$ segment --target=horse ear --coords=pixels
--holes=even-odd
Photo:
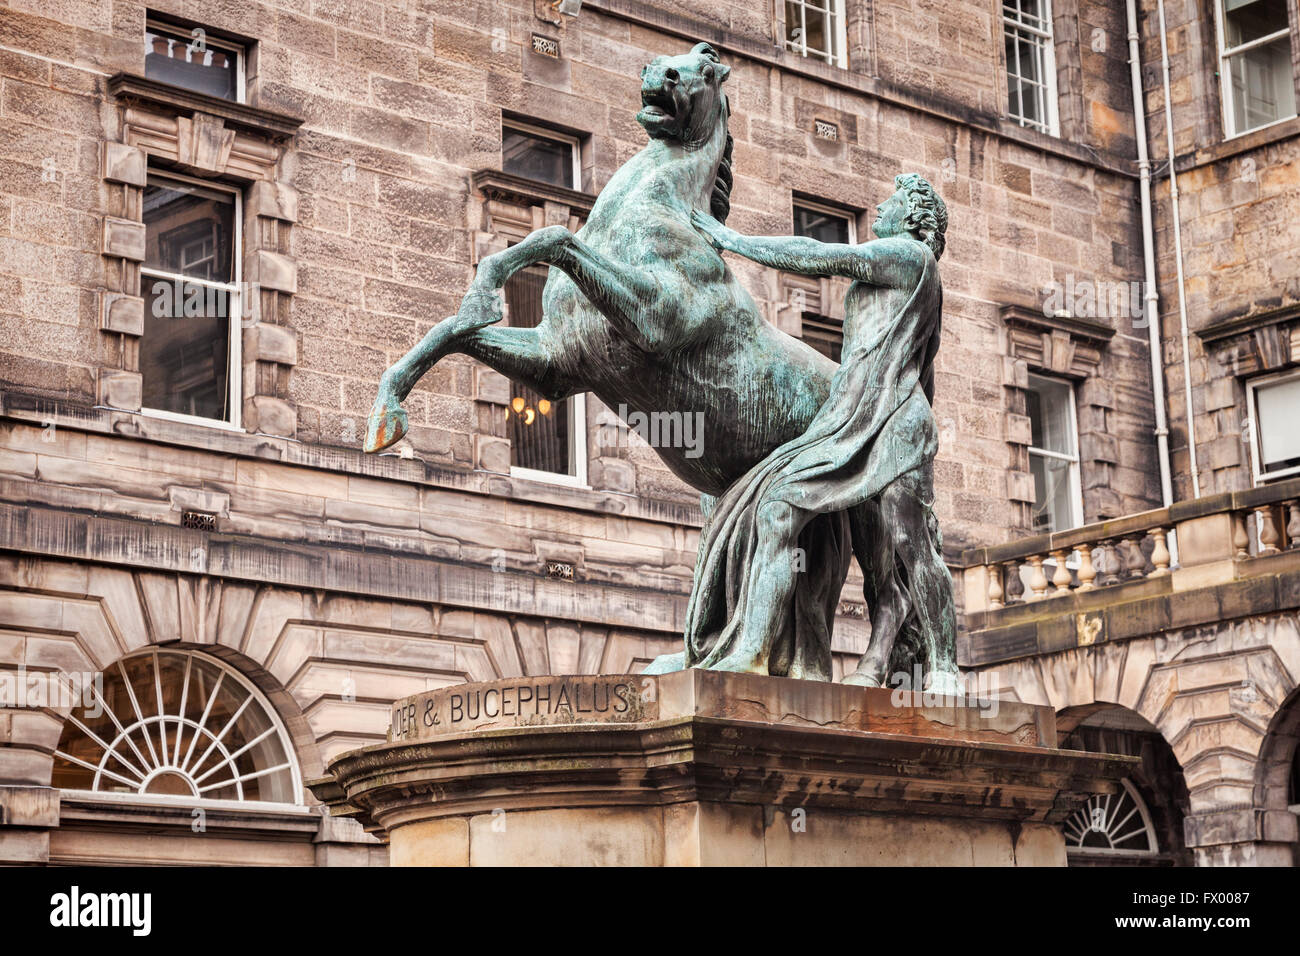
[[[719,57],[715,49],[708,42],[699,42],[692,48],[691,53],[702,55],[716,62],[719,62]]]

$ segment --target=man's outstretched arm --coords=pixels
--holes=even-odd
[[[898,266],[897,247],[888,256],[879,241],[858,245],[823,243],[806,237],[788,236],[752,237],[741,235],[704,213],[693,211],[692,218],[694,225],[707,236],[716,249],[730,251],[764,265],[796,273],[817,276],[840,276],[880,285],[893,285]]]

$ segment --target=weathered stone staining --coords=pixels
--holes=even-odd
[[[389,840],[393,865],[860,865],[1037,866],[1065,864],[1064,841],[1057,822],[1086,794],[1111,791],[1136,763],[1135,758],[1059,751],[1053,710],[1003,701],[994,712],[882,689],[692,669],[658,676],[620,675],[467,684],[415,695],[394,703],[391,741],[340,755],[328,765],[329,775],[307,783],[333,814],[353,818]],[[533,691],[521,713],[493,718],[486,712],[523,692]]]

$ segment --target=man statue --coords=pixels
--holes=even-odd
[[[956,625],[950,575],[942,559],[941,538],[933,510],[933,461],[939,440],[932,410],[934,362],[940,339],[941,287],[936,263],[944,249],[947,209],[930,184],[916,174],[897,176],[895,193],[879,206],[873,230],[878,238],[859,245],[828,244],[802,237],[745,237],[696,210],[692,220],[716,247],[772,267],[813,276],[842,276],[853,280],[845,301],[842,362],[831,383],[830,395],[804,434],[779,447],[719,497],[703,531],[694,589],[687,615],[686,653],[651,665],[651,670],[688,666],[759,673],[782,672],[772,654],[790,655],[788,634],[795,634],[804,529],[819,515],[848,512],[853,548],[863,569],[872,627],[869,649],[847,683],[882,687],[890,676],[891,662],[921,661],[930,674],[930,689],[946,694],[958,691],[955,645]]]

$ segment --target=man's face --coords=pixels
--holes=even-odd
[[[880,238],[888,238],[900,235],[909,234],[906,224],[908,212],[908,203],[904,191],[900,189],[877,207],[877,217],[873,224],[872,229],[876,236]]]

